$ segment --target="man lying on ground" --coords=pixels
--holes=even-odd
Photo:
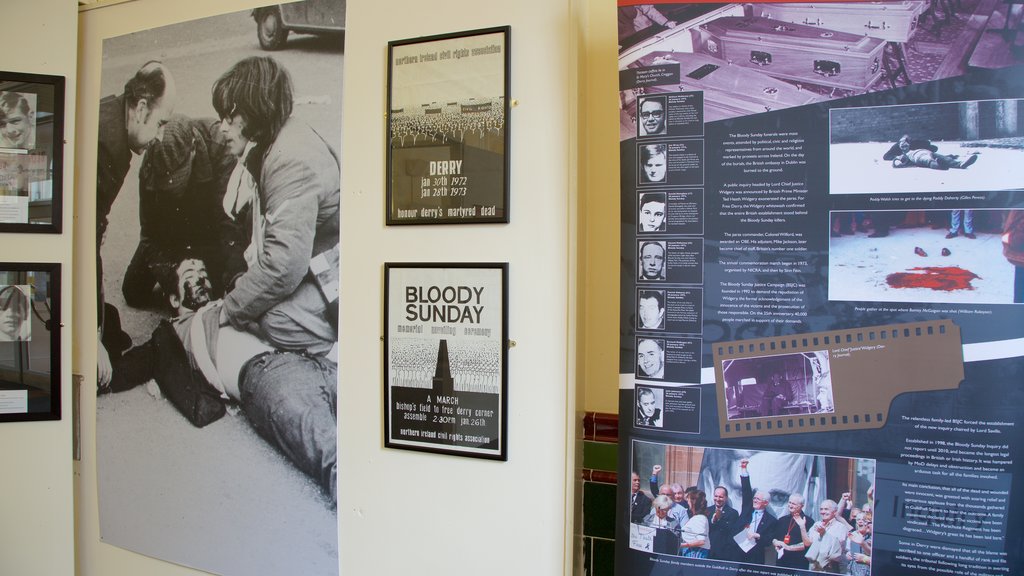
[[[98,392],[120,392],[155,379],[162,392],[193,425],[202,427],[224,416],[227,402],[239,402],[248,420],[261,436],[280,450],[301,470],[313,478],[329,496],[333,505],[337,503],[336,422],[337,365],[325,358],[277,350],[247,332],[218,324],[221,301],[210,302],[211,285],[204,262],[196,259],[185,259],[161,281],[174,317],[161,321],[147,342],[128,351],[115,363],[112,381]]]

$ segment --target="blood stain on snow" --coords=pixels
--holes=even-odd
[[[974,290],[970,282],[974,279],[980,279],[981,277],[968,270],[957,267],[915,267],[906,272],[889,274],[886,278],[888,285],[894,288],[929,288],[933,290],[949,291],[960,290]]]

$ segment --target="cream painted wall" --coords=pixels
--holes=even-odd
[[[63,235],[0,234],[0,261],[28,261],[61,262],[63,269],[63,319],[60,381],[62,385],[61,401],[63,417],[60,421],[0,424],[0,453],[3,459],[0,490],[0,573],[33,576],[71,574],[74,566],[72,432],[71,418],[72,298],[72,252],[73,222],[70,211],[74,198],[73,188],[76,63],[75,41],[77,34],[76,6],[72,0],[7,0],[3,3],[5,43],[12,48],[0,56],[1,70],[66,76],[66,113],[64,160],[65,170]]]
[[[619,333],[619,186],[617,36],[616,8],[614,0],[586,0],[583,12],[581,69],[580,192],[581,233],[579,257],[581,261],[580,283],[581,315],[584,319],[580,339],[580,381],[585,391],[584,410],[589,411],[618,413]]]
[[[340,494],[341,563],[347,574],[555,575],[569,572],[573,502],[571,491],[575,354],[570,327],[574,326],[575,212],[575,65],[574,23],[568,0],[469,1],[392,2],[349,1],[351,26],[346,47],[346,115],[344,164],[342,294],[342,382],[339,418],[345,491]],[[383,261],[508,261],[510,265],[510,337],[518,342],[509,355],[509,462],[502,463],[383,449],[381,434],[381,298]],[[386,228],[383,224],[385,76],[387,40],[506,24],[511,25],[511,94],[520,104],[511,111],[511,223],[507,225]]]
[[[576,356],[575,338],[576,223],[576,59],[575,26],[569,0],[384,2],[349,0],[345,68],[342,222],[342,272],[339,505],[342,574],[463,574],[568,574],[572,558]],[[508,261],[510,265],[510,336],[519,343],[509,354],[509,461],[504,463],[383,449],[382,396],[381,298],[384,261]],[[519,101],[511,116],[511,225],[384,227],[384,147],[387,40],[506,24],[512,25],[512,96]],[[261,1],[139,0],[87,10],[80,15],[80,116],[77,125],[82,161],[76,181],[85,193],[75,212],[82,224],[76,232],[77,340],[75,371],[86,375],[82,404],[83,459],[78,486],[78,570],[84,576],[201,574],[113,547],[99,542],[95,458],[95,335],[94,206],[95,152],[86,143],[95,142],[102,39],[136,30],[241,9]]]

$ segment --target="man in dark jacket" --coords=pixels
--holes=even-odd
[[[912,139],[904,134],[883,156],[884,160],[891,161],[894,168],[900,168],[916,166],[939,170],[947,170],[951,168],[966,169],[978,160],[978,152],[972,152],[966,160],[960,160],[958,155],[952,155],[938,154],[938,147],[924,139]]]
[[[651,512],[651,505],[652,501],[640,488],[640,477],[636,472],[632,472],[631,477],[630,512],[630,523],[641,524],[645,516]]]
[[[714,506],[707,509],[707,514],[710,521],[709,535],[710,539],[710,558],[721,560],[734,561],[739,550],[733,538],[739,518],[738,512],[729,505],[728,492],[724,486],[716,486],[713,493],[713,500]]]
[[[161,62],[151,61],[145,64],[126,82],[123,94],[116,96],[109,96],[101,100],[97,149],[96,217],[98,322],[100,342],[98,353],[98,381],[102,387],[111,381],[111,362],[132,344],[129,336],[121,330],[117,309],[106,303],[103,286],[103,268],[101,248],[108,222],[109,214],[129,170],[133,154],[140,155],[155,141],[159,141],[163,133],[163,128],[172,114],[176,99],[175,81],[169,71]]]
[[[248,241],[246,224],[252,219],[248,216],[233,219],[228,216],[222,205],[228,180],[236,163],[236,157],[231,154],[219,129],[220,121],[213,119],[194,119],[175,114],[165,126],[162,139],[149,147],[140,170],[139,195],[140,241],[124,276],[122,291],[128,306],[139,307],[152,305],[159,267],[176,266],[186,254],[195,255],[207,264],[215,294],[223,294],[225,285],[224,273],[227,268],[232,268],[235,274],[244,271],[243,252]]]

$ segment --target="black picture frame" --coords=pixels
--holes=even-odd
[[[63,217],[63,168],[65,105],[65,78],[60,76],[0,71],[0,233],[61,233]]]
[[[384,263],[384,350],[383,359],[384,437],[385,447],[507,461],[508,368],[508,263]]]
[[[509,194],[510,26],[504,26],[388,42],[387,188],[385,213],[387,225],[509,223]]]
[[[61,264],[57,263],[24,263],[2,262],[0,266],[0,422],[61,420],[61,409]]]

